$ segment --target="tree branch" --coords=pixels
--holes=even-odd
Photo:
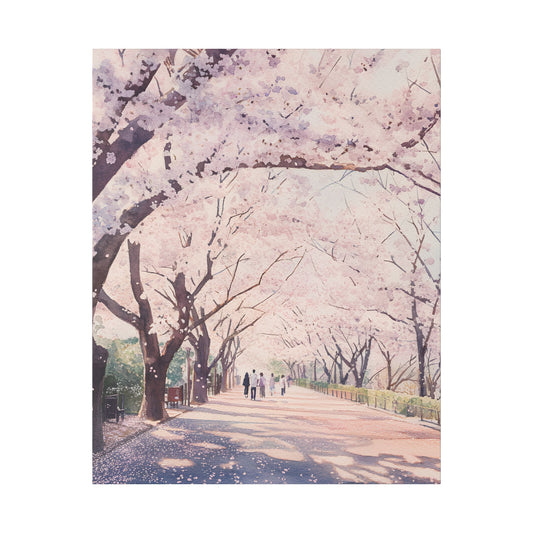
[[[118,138],[110,145],[104,143],[102,149],[93,166],[93,200],[97,198],[107,184],[123,165],[127,161],[145,144],[154,137],[154,131],[145,130],[142,125],[143,117],[135,117],[125,128],[118,132]],[[182,77],[191,82],[194,89],[200,85],[199,78],[209,79],[213,76],[209,72],[198,69],[193,62]],[[172,91],[162,100],[163,104],[177,110],[185,104],[187,98],[176,91]],[[213,65],[218,64],[224,57],[233,55],[236,50],[218,49],[209,49],[204,51]],[[145,84],[139,87],[139,92],[147,87],[160,65],[158,62],[157,67],[149,71],[149,76],[144,80]],[[107,152],[112,152],[116,158],[112,164],[107,162]],[[101,147],[97,144],[96,148]]]
[[[192,297],[195,298],[203,288],[209,280],[213,278],[212,272],[212,268],[213,262],[210,257],[210,251],[207,252],[206,260],[207,262],[206,273],[202,279],[197,286],[192,294]]]
[[[101,289],[99,296],[99,301],[107,307],[116,317],[125,322],[131,325],[137,329],[139,329],[140,325],[140,317],[119,304],[114,300],[108,296],[104,289]]]
[[[367,311],[377,312],[384,315],[388,316],[391,320],[408,325],[409,325],[407,322],[401,319],[394,317],[388,313],[387,312],[376,309],[368,309]]]
[[[131,231],[149,215],[160,205],[170,197],[165,191],[160,193],[138,203],[123,212],[120,218],[121,228],[113,234],[106,234],[98,241],[94,247],[93,266],[93,312],[98,300],[98,295],[104,284],[111,266],[122,244],[126,239]],[[181,186],[176,180],[171,180],[169,183],[177,194],[181,190]]]

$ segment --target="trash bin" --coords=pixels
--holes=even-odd
[[[104,416],[105,420],[112,419],[116,419],[118,423],[118,395],[110,395],[105,397],[104,404]]]

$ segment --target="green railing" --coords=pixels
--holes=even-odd
[[[441,424],[440,401],[416,396],[408,396],[390,391],[359,388],[351,386],[323,383],[325,382],[315,382],[305,379],[295,379],[297,385],[317,391],[330,396],[355,402],[366,405],[370,407],[382,409],[408,417],[416,417],[421,420],[432,421],[439,425]]]

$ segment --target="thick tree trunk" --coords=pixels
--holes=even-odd
[[[193,389],[193,399],[194,403],[201,404],[208,402],[208,375],[206,367],[200,367],[196,362],[195,367]]]
[[[92,398],[93,406],[93,453],[103,450],[104,446],[103,428],[102,399],[104,384],[104,380],[106,365],[108,357],[108,352],[104,347],[97,345],[93,338],[93,393]]]
[[[226,392],[228,389],[228,368],[222,366],[221,386],[221,392]]]
[[[194,365],[193,402],[200,404],[208,402],[208,379],[210,371],[208,361],[209,357],[210,341],[206,328],[202,325],[203,334],[199,335],[198,340],[195,344],[196,359]]]
[[[160,359],[160,360],[154,363],[145,363],[144,374],[144,392],[143,399],[139,413],[139,416],[148,420],[155,421],[165,420],[168,416],[164,402],[165,387],[166,379],[169,363]]]

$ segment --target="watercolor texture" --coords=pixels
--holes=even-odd
[[[265,49],[110,50],[93,51],[93,483],[440,483],[440,50],[327,50]],[[117,394],[117,422],[101,406]],[[266,382],[251,399],[254,372]]]

